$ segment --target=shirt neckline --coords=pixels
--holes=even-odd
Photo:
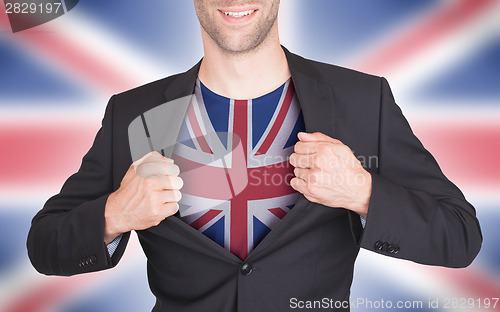
[[[199,78],[200,77],[197,77],[196,82],[196,86],[202,90],[202,93],[219,101],[227,102],[228,101],[256,101],[268,96],[281,90],[289,83],[290,83],[292,78],[291,77],[284,83],[280,86],[274,90],[268,93],[253,99],[246,99],[238,100],[234,99],[224,96],[218,94],[214,92],[204,85]]]

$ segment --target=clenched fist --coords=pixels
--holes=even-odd
[[[299,133],[299,139],[294,148],[295,153],[291,155],[289,161],[295,167],[294,172],[295,176],[290,182],[293,188],[304,195],[310,201],[333,207],[342,207],[354,211],[366,219],[371,192],[372,181],[370,173],[365,170],[350,149],[340,141],[318,132],[314,133]]]
[[[181,194],[179,190],[182,186],[183,182],[179,176],[179,167],[170,159],[164,157],[157,152],[151,152],[135,162],[130,167],[121,182],[119,189],[112,193],[108,198],[105,208],[105,225],[104,240],[107,245],[121,234],[133,230],[143,230],[157,225],[166,218],[176,213],[179,208],[178,202],[181,198]]]

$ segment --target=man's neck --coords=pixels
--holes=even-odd
[[[243,54],[236,54],[223,51],[220,47],[211,45],[213,42],[205,43],[205,55],[202,62],[199,73],[199,77],[203,84],[212,91],[220,95],[235,99],[252,99],[266,94],[278,88],[291,77],[286,56],[279,42],[279,38],[271,37],[254,50]]]

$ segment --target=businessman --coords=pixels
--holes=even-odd
[[[393,98],[387,81],[383,78],[305,59],[290,52],[280,45],[277,19],[280,0],[193,0],[200,24],[204,49],[204,58],[188,71],[113,96],[108,104],[101,128],[79,171],[68,179],[59,194],[51,198],[33,220],[27,243],[30,258],[35,268],[43,274],[71,275],[107,269],[115,266],[123,254],[131,231],[136,231],[148,260],[148,276],[151,289],[157,299],[154,311],[292,311],[291,298],[310,301],[327,298],[334,302],[348,302],[354,263],[360,247],[379,253],[424,264],[463,268],[471,263],[480,249],[482,237],[475,211],[456,186],[445,177],[434,159],[414,135]],[[349,310],[348,306],[340,304],[329,309]]]

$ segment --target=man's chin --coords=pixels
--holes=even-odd
[[[220,48],[226,53],[231,54],[245,54],[253,52],[257,50],[263,43],[263,41],[255,40],[240,40],[232,38],[227,39],[229,40],[223,42],[217,43]]]

